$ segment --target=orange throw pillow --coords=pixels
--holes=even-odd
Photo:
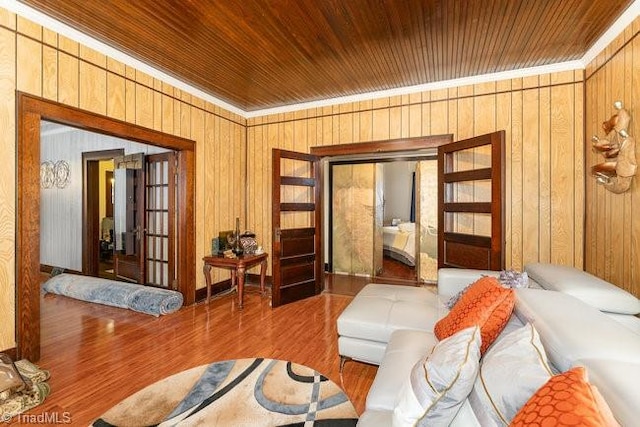
[[[619,426],[610,409],[596,388],[588,383],[585,369],[581,367],[575,367],[564,373],[553,376],[535,393],[519,411],[511,422],[510,427],[539,426],[577,426],[584,427]]]
[[[453,307],[447,316],[437,322],[434,328],[434,333],[439,340],[445,339],[459,331],[476,325],[480,327],[482,340],[481,351],[482,355],[505,327],[511,316],[515,303],[515,295],[513,289],[503,288],[495,277],[482,277],[471,285],[464,293]]]

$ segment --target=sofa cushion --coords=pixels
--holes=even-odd
[[[409,330],[398,330],[393,332],[386,349],[384,355],[366,399],[366,409],[393,411],[397,397],[405,379],[409,377],[411,370],[415,363],[426,355],[438,343],[432,332]]]
[[[520,273],[514,270],[502,270],[498,276],[498,282],[505,288],[513,288],[513,289],[529,287],[529,280],[526,272]],[[464,293],[468,289],[474,284],[471,283],[444,302],[445,306],[450,309],[454,306]]]
[[[438,294],[442,296],[445,301],[449,297],[453,296],[477,280],[484,276],[491,276],[498,277],[499,273],[498,271],[452,268],[440,268],[438,271]]]
[[[393,410],[382,410],[366,409],[360,416],[356,426],[363,427],[388,427],[392,426]],[[483,427],[478,421],[467,399],[463,403],[455,417],[448,427]]]
[[[612,426],[618,425],[605,401],[599,394],[597,390],[588,383],[585,369],[581,367],[576,367],[564,373],[555,375],[532,396],[515,416],[510,426],[514,427],[539,425],[595,427]]]
[[[595,308],[568,294],[554,291],[533,289],[515,289],[517,297],[515,312],[522,322],[532,322],[539,333],[551,364],[560,371],[565,371],[571,368],[577,360],[585,358],[605,359],[613,362],[622,361],[636,362],[640,353],[640,341],[637,334],[628,329]]]
[[[538,263],[527,264],[525,269],[530,276],[545,289],[558,291],[569,294],[600,310],[609,312],[634,315],[640,313],[640,300],[633,295],[618,287],[586,272],[572,267],[552,264]]]
[[[391,426],[392,422],[392,411],[388,410],[372,410],[366,409],[360,416],[356,425],[356,427],[360,426],[373,427],[387,427]]]
[[[377,284],[369,284],[362,289],[340,315],[337,321],[337,327],[339,336],[355,337],[384,343],[388,342],[392,332],[398,329],[406,329],[432,331],[435,322],[442,315],[446,314],[446,310],[440,304],[434,289],[420,287]]]
[[[488,350],[481,360],[479,373],[469,398],[473,409],[482,425],[486,427],[495,426],[502,426],[508,424],[519,410],[536,391],[549,380],[553,373],[548,364],[546,354],[536,330],[530,323],[511,332],[502,334]]]
[[[381,363],[387,344],[375,341],[343,336],[338,336],[338,350],[340,355],[349,358],[371,364],[378,365]]]
[[[636,316],[614,313],[604,312],[607,316],[615,320],[621,324],[628,329],[640,336],[640,318]]]
[[[596,386],[614,413],[619,423],[625,426],[633,426],[638,424],[638,417],[640,405],[640,394],[637,387],[640,383],[640,357],[634,362],[617,362],[613,363],[609,360],[597,359],[582,359],[577,362],[577,365],[586,367],[588,372],[589,382]]]
[[[397,400],[393,415],[393,427],[416,426],[449,425],[456,415],[460,407],[467,397],[472,388],[477,374],[480,355],[481,334],[478,325],[462,330],[439,342],[428,355],[419,360],[413,367],[409,376],[405,381]]]
[[[511,315],[516,300],[512,289],[506,289],[501,286],[495,277],[482,277],[473,284],[461,297],[451,310],[447,316],[437,322],[434,328],[434,333],[438,339],[444,339],[463,329],[475,325],[479,325],[481,329],[482,339],[481,353],[483,353],[496,338],[507,323]]]

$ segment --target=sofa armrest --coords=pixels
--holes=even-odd
[[[479,279],[483,275],[488,275],[498,277],[500,272],[498,271],[483,270],[448,268],[442,268],[438,270],[438,279],[437,283],[438,291],[438,295],[448,297],[454,295],[463,289],[468,285]]]

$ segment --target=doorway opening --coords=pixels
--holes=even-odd
[[[82,273],[88,275],[110,279],[116,279],[113,269],[114,215],[114,194],[115,186],[113,162],[114,157],[122,155],[123,149],[82,152],[83,177],[82,251],[83,255],[82,262]],[[41,215],[46,216],[48,211],[43,207]],[[47,230],[42,230],[43,235]]]
[[[338,156],[356,155],[371,156],[377,153],[385,153],[395,157],[402,157],[407,152],[418,156],[422,150],[430,150],[451,142],[453,135],[434,136],[315,147],[311,147],[310,153],[304,153],[273,149],[273,177],[272,192],[273,198],[272,221],[272,265],[274,306],[277,306],[276,297],[283,291],[293,290],[283,303],[295,301],[309,296],[309,290],[313,289],[312,295],[319,293],[324,289],[335,289],[334,284],[326,285],[324,273],[328,265],[328,228],[324,223],[328,216],[326,209],[331,209],[325,202],[329,186],[323,184],[328,163],[326,159]],[[354,287],[347,283],[348,290],[341,284],[341,293],[347,294],[353,291]],[[306,285],[303,291],[298,291],[298,283]],[[333,275],[328,275],[329,283]]]
[[[369,277],[373,280],[415,283],[431,283],[436,281],[437,251],[437,160],[433,149],[431,153],[410,154],[406,152],[402,157],[374,156],[353,159],[348,156],[328,159],[327,197],[330,208],[326,210],[328,229],[328,262],[327,271],[331,273]]]
[[[195,145],[193,141],[156,131],[18,92],[17,97],[17,204],[16,213],[17,231],[16,254],[16,307],[17,327],[16,336],[18,357],[37,361],[40,356],[40,204],[40,166],[41,161],[40,130],[42,120],[48,121],[158,147],[175,152],[176,180],[175,204],[181,208],[176,211],[176,226],[175,289],[182,293],[186,306],[195,302],[195,205]]]

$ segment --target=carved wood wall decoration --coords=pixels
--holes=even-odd
[[[592,136],[593,149],[603,155],[605,161],[592,167],[591,171],[597,182],[613,193],[620,194],[630,189],[631,181],[637,170],[637,164],[635,154],[635,139],[628,134],[628,128],[631,118],[629,113],[623,106],[622,101],[615,101],[614,108],[619,111],[601,125],[607,136],[601,140],[597,135]]]

